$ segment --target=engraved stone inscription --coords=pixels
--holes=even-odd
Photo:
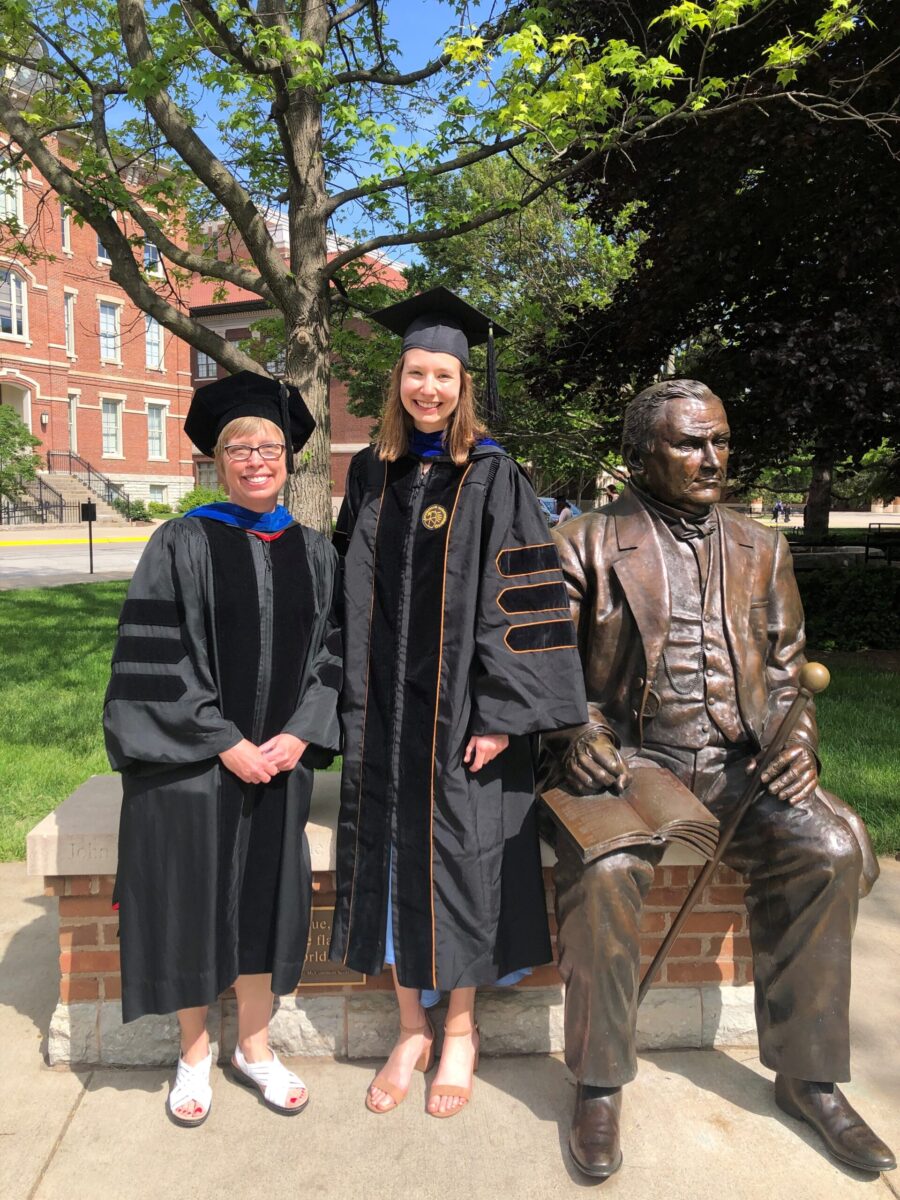
[[[309,939],[299,988],[334,984],[364,986],[366,981],[366,976],[351,970],[342,965],[329,961],[328,953],[331,937],[334,913],[332,907],[312,907]]]

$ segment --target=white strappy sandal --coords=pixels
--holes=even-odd
[[[171,1120],[178,1126],[189,1128],[201,1125],[206,1121],[211,1108],[212,1090],[209,1083],[212,1060],[211,1051],[205,1058],[195,1065],[188,1065],[179,1054],[175,1079],[171,1087],[167,1100],[167,1112]],[[196,1107],[195,1115],[188,1117],[179,1114],[176,1109],[192,1102]]]
[[[282,1063],[270,1047],[271,1060],[258,1063],[247,1062],[238,1044],[235,1049],[229,1074],[233,1081],[247,1087],[256,1089],[262,1102],[273,1111],[289,1116],[298,1115],[308,1105],[309,1093],[305,1083]],[[306,1096],[294,1103],[288,1096],[292,1090],[306,1092]]]

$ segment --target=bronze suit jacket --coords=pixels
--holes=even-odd
[[[662,551],[652,518],[630,487],[613,504],[570,521],[554,532],[570,597],[584,671],[590,723],[545,738],[554,757],[560,757],[572,740],[591,726],[605,729],[620,747],[639,749],[643,744],[645,723],[656,709],[650,688],[669,631],[670,599]],[[796,693],[798,672],[805,661],[803,613],[787,543],[782,535],[719,505],[719,542],[721,550],[722,610],[736,684],[738,706],[754,750],[768,743]],[[818,740],[813,704],[791,738],[817,750]]]

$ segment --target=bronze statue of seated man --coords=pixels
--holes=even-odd
[[[743,790],[755,758],[768,744],[796,693],[799,671],[805,661],[803,615],[787,543],[780,534],[719,505],[729,457],[729,428],[722,402],[697,381],[671,380],[651,386],[632,400],[625,414],[623,453],[631,481],[616,502],[567,523],[555,532],[579,637],[590,715],[589,724],[544,739],[552,776],[572,793],[609,792],[599,803],[611,803],[629,780],[629,761],[664,765],[718,816],[725,817]],[[775,1072],[775,1101],[781,1109],[814,1127],[836,1159],[875,1173],[895,1167],[894,1155],[852,1108],[836,1084],[849,1078],[850,947],[859,898],[878,873],[865,827],[853,811],[818,787],[817,731],[812,707],[762,777],[766,788],[741,823],[723,859],[746,878],[761,1063]],[[565,1025],[566,1061],[579,1084],[569,1146],[575,1164],[587,1175],[603,1178],[620,1167],[619,1121],[623,1086],[634,1077],[641,909],[662,851],[650,846],[606,854],[585,866],[567,839],[559,839],[556,881],[560,970],[566,985]]]

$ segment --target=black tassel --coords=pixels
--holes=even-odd
[[[493,330],[493,325],[489,325],[487,344],[487,357],[486,384],[484,402],[484,412],[487,423],[490,429],[494,429],[501,417],[501,410],[499,388],[496,365],[495,346]]]
[[[291,432],[291,425],[289,407],[289,391],[283,380],[279,382],[279,393],[281,426],[285,440],[287,469],[287,474],[293,474],[295,471]]]

